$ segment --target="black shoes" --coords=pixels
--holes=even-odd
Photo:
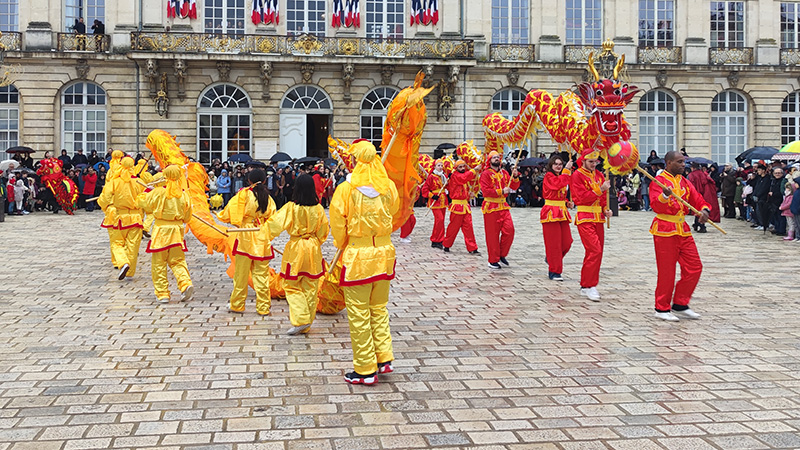
[[[505,257],[500,257],[499,259],[501,263],[502,263],[507,266],[509,266],[510,265],[506,259]]]
[[[501,269],[501,267],[497,262],[493,263],[489,262],[491,263],[488,263],[488,266],[490,269],[497,270]]]
[[[450,248],[448,247],[439,247],[442,248],[445,253],[450,253]]]
[[[431,247],[433,248],[442,249],[443,247],[442,243],[440,242],[431,242]]]
[[[382,363],[378,363],[378,373],[381,374],[385,374],[392,373],[393,371],[392,361]]]
[[[477,250],[470,251],[469,254],[478,255],[480,255],[480,252],[476,249]]]
[[[123,280],[126,276],[128,271],[129,271],[130,266],[126,262],[121,268],[118,277],[119,280]]]
[[[353,371],[354,372],[347,373],[344,378],[347,383],[351,384],[355,384],[372,385],[377,383],[377,372],[369,375],[361,375]]]

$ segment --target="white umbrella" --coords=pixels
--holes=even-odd
[[[12,170],[15,169],[19,168],[21,165],[18,161],[10,159],[9,160],[5,160],[0,162],[0,169],[4,174],[8,172],[10,167],[14,166]]]

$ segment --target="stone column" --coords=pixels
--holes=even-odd
[[[116,8],[106,8],[106,33],[111,35],[111,47],[114,51],[123,52],[130,49],[130,33],[137,30],[138,8],[138,0],[129,0],[117,3]]]
[[[604,27],[605,34],[613,39],[615,43],[615,52],[620,55],[624,54],[627,62],[632,64],[638,62],[638,8],[632,7],[629,1],[625,0],[616,0],[607,2],[608,6],[604,12],[608,16],[608,20],[604,19],[607,23],[615,22],[613,29]],[[613,37],[610,35],[614,33]]]
[[[747,2],[746,21],[747,45],[754,45],[755,57],[755,63],[759,65],[778,65],[780,62],[779,37],[780,23],[780,12],[778,4],[770,2]],[[753,24],[748,28],[749,24]]]
[[[676,19],[676,28],[680,26],[685,29],[684,62],[688,64],[708,65],[709,59],[710,13],[710,5],[707,1],[690,10],[687,8],[680,8],[676,7],[676,11],[679,15]]]
[[[141,1],[142,5],[142,11],[143,27],[145,30],[156,31],[163,31],[166,23],[166,5],[163,0],[130,0],[136,3],[135,8],[138,8],[138,3]],[[201,4],[198,4],[198,8],[200,8]],[[198,11],[199,15],[203,12]]]
[[[54,46],[53,31],[65,31],[60,28],[62,20],[60,15],[55,13],[60,8],[51,8],[49,4],[48,0],[28,0],[25,7],[19,9],[19,30],[24,31],[23,38],[24,49],[30,51],[50,51]]]
[[[452,0],[439,2],[439,22],[437,26],[441,28],[441,37],[456,38],[462,36],[460,11],[461,9],[461,2],[466,0]],[[404,20],[408,20],[409,13],[404,15]],[[465,10],[467,9],[468,5],[464,5]]]
[[[532,35],[532,42],[536,43],[537,60],[544,62],[563,62],[563,43],[561,37],[566,35],[566,21],[565,4],[561,1],[557,2],[555,7],[546,7],[553,4],[547,0],[533,0],[532,11],[541,11],[538,15],[539,24],[538,29],[541,31],[534,42]]]

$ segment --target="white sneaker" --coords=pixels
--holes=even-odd
[[[599,302],[601,298],[600,294],[599,293],[596,288],[597,287],[592,287],[590,288],[581,288],[580,293],[584,296],[588,297],[588,299],[595,302]]]
[[[764,229],[764,227],[763,226],[759,226],[754,229],[757,231],[763,231]]]
[[[119,280],[123,280],[126,276],[130,268],[129,264],[125,263],[120,269],[120,273],[119,271],[118,278]]]
[[[398,238],[399,242],[404,243],[411,243],[412,241],[410,237],[406,237],[404,238]]]
[[[310,328],[311,324],[303,324],[305,325],[298,326],[294,326],[290,329],[288,330],[287,335],[296,335],[301,333]]]
[[[170,298],[168,297],[164,298],[160,298],[158,299],[158,303],[163,304],[168,304],[170,302]]]
[[[191,300],[193,296],[194,292],[194,289],[192,284],[185,289],[182,293],[181,301],[184,302]]]
[[[654,316],[659,319],[672,322],[677,322],[681,320],[678,317],[674,315],[670,312],[660,312],[656,311]]]
[[[700,319],[701,315],[697,313],[690,309],[687,309],[682,311],[678,311],[673,309],[672,314],[680,318],[682,318],[694,320]]]
[[[23,215],[27,215],[31,213],[30,212],[26,210],[23,210]]]

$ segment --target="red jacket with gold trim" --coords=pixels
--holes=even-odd
[[[581,167],[572,174],[570,188],[572,199],[577,207],[577,211],[575,219],[575,224],[588,223],[604,223],[605,219],[604,212],[607,208],[607,204],[606,193],[601,190],[601,186],[605,181],[605,177],[601,172],[596,170],[591,172]]]
[[[691,230],[685,219],[685,215],[690,210],[672,196],[666,198],[662,195],[663,189],[656,183],[651,183],[649,189],[651,209],[657,214],[652,223],[650,233],[655,236],[667,237],[674,236],[691,236]],[[710,209],[709,205],[687,179],[680,175],[675,176],[664,170],[656,179],[672,189],[674,196],[680,197],[699,210]]]

